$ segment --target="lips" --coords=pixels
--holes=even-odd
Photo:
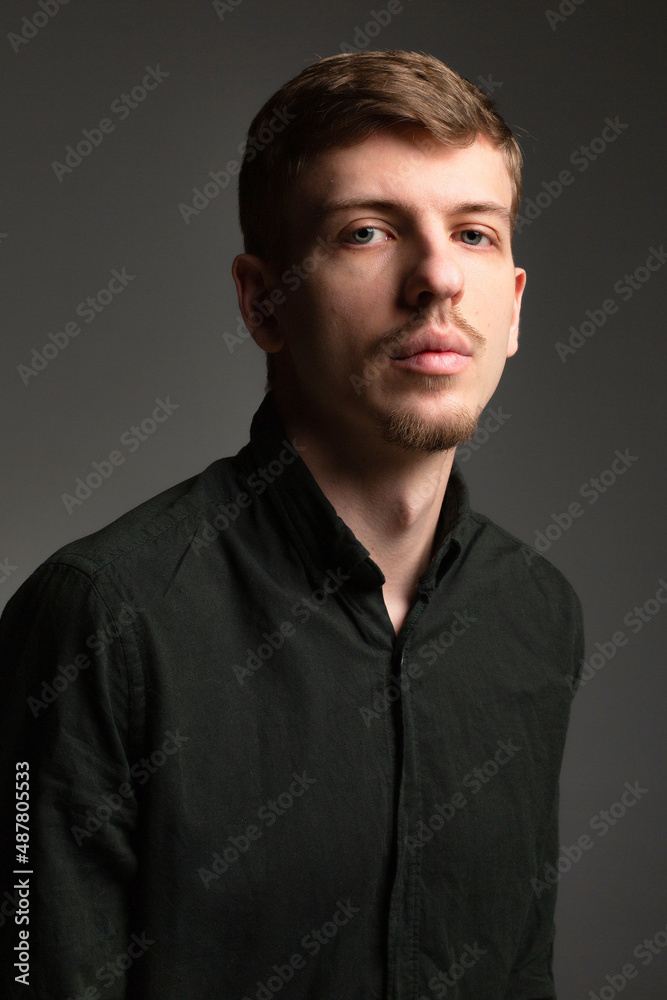
[[[402,360],[426,352],[451,352],[457,355],[468,357],[472,355],[471,349],[464,337],[460,335],[457,331],[451,330],[440,332],[425,330],[409,339],[391,358],[395,360]]]

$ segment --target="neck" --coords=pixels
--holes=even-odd
[[[435,533],[453,461],[455,448],[442,452],[409,451],[386,443],[379,434],[359,433],[327,418],[290,405],[288,397],[275,395],[276,408],[289,437],[298,439],[304,447],[302,457],[319,486],[338,514],[368,551],[385,576],[384,595],[389,610],[390,602],[396,611],[391,620],[403,619],[414,599],[417,582],[432,558]]]

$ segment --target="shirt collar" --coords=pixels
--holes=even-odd
[[[259,483],[267,483],[265,493],[281,511],[290,524],[292,539],[307,560],[317,562],[323,571],[339,568],[352,577],[361,589],[374,589],[384,584],[385,577],[366,549],[339,515],[320,487],[298,451],[298,438],[290,441],[276,408],[274,391],[269,389],[254,415],[250,426],[250,441],[236,456],[246,477],[255,474]],[[428,592],[433,590],[460,553],[466,536],[470,511],[467,485],[455,460],[450,475],[435,533],[432,560],[419,579],[419,589]]]

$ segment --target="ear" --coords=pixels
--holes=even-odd
[[[514,355],[518,349],[519,321],[522,298],[526,282],[526,271],[521,268],[515,268],[515,284],[514,299],[507,351],[508,358]]]
[[[235,258],[232,265],[232,274],[237,292],[239,306],[244,323],[254,340],[262,350],[272,353],[280,350],[284,344],[284,337],[274,316],[275,305],[270,293],[275,292],[275,284],[270,267],[260,257],[243,253]]]

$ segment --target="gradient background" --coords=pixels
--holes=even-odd
[[[588,658],[619,629],[629,638],[577,692],[562,781],[561,844],[568,847],[587,832],[595,844],[560,878],[557,917],[557,982],[561,1000],[613,995],[608,981],[629,961],[639,970],[623,991],[627,1000],[657,1000],[666,994],[667,947],[644,966],[632,951],[667,928],[664,627],[667,611],[651,600],[667,575],[661,496],[664,466],[665,266],[624,301],[613,286],[667,239],[664,196],[665,14],[658,4],[563,3],[572,12],[551,26],[543,2],[408,0],[366,48],[427,50],[491,92],[525,150],[524,206],[567,168],[575,180],[517,235],[515,260],[529,270],[518,355],[510,360],[491,405],[512,416],[462,463],[474,506],[529,543],[574,501],[585,511],[544,553],[570,579],[585,605]],[[178,209],[219,170],[235,159],[251,118],[270,95],[306,65],[342,49],[386,3],[339,0],[334,4],[241,0],[221,19],[211,2],[69,2],[16,53],[8,38],[39,6],[5,0],[0,11],[4,137],[0,253],[5,276],[2,393],[4,412],[0,504],[3,511],[1,605],[42,560],[67,541],[98,529],[142,501],[242,447],[264,390],[264,356],[249,338],[230,352],[222,336],[236,331],[239,313],[229,266],[242,247],[236,213],[236,179],[187,225]],[[73,318],[78,303],[107,285],[113,267],[136,277],[61,353],[25,385],[17,369]],[[127,458],[87,500],[68,514],[61,496],[119,446]],[[134,454],[118,445],[121,435],[167,396],[180,407]],[[60,182],[51,165],[106,116],[116,129]],[[141,83],[147,67],[157,65],[170,75],[123,121],[109,110],[113,100]],[[563,363],[554,348],[611,297],[619,309]],[[649,791],[602,837],[589,824],[636,780]],[[638,458],[592,505],[580,496],[581,486],[610,466],[617,448]],[[600,135],[609,116],[629,126],[582,172],[569,156]],[[635,633],[622,620],[649,600],[648,621]]]

